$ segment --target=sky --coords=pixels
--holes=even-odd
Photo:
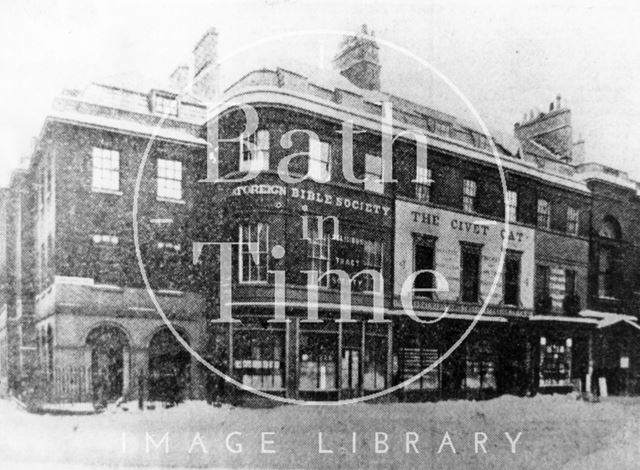
[[[423,63],[427,62],[456,87],[491,128],[511,133],[514,125],[530,109],[545,110],[558,93],[572,112],[574,137],[582,136],[586,142],[587,160],[601,162],[629,172],[632,178],[640,180],[640,141],[634,137],[640,126],[640,3],[632,1],[508,1],[474,2],[470,1],[258,0],[235,1],[201,0],[127,0],[1,0],[0,11],[0,185],[6,185],[11,171],[29,151],[33,137],[37,135],[53,98],[64,88],[81,87],[91,82],[129,74],[156,79],[167,77],[177,64],[188,61],[194,45],[206,30],[214,26],[219,34],[220,56],[242,60],[244,54],[280,56],[307,62],[324,68],[330,65],[342,32],[356,30],[365,22],[386,45],[381,48],[382,88],[469,119],[469,107]],[[272,39],[298,30],[306,33],[283,38]],[[262,41],[241,54],[236,51]]]

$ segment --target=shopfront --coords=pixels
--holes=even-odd
[[[226,188],[220,200],[229,222],[220,232],[226,235],[225,241],[236,241],[231,262],[232,317],[239,323],[214,325],[211,353],[237,381],[248,387],[276,395],[306,400],[334,400],[364,396],[387,388],[391,382],[389,358],[391,323],[372,323],[375,303],[388,310],[391,304],[391,289],[393,208],[388,197],[361,190],[321,185],[308,181],[294,185],[284,185],[266,173],[254,184]],[[227,385],[226,390],[242,401],[251,394]],[[316,289],[308,289],[310,271],[318,276]],[[283,287],[276,287],[276,273],[282,273]],[[276,313],[283,311],[287,321],[274,321]],[[343,307],[348,304],[351,308],[347,314]],[[357,275],[365,269],[370,273]]]
[[[508,232],[501,222],[481,218],[474,214],[436,209],[398,199],[396,203],[394,311],[404,316],[411,307],[417,316],[432,323],[422,326],[409,318],[404,318],[395,332],[394,351],[398,373],[396,379],[399,383],[417,374],[433,363],[454,345],[486,302],[486,309],[469,335],[439,366],[406,387],[404,395],[407,399],[424,399],[456,397],[484,398],[501,393],[523,393],[524,389],[517,384],[525,382],[530,351],[522,325],[533,312],[534,231],[527,227],[512,223]],[[498,265],[506,238],[506,249],[503,271],[498,274]],[[405,284],[413,272],[431,270],[416,276],[413,285]],[[488,299],[496,275],[497,279],[495,293]],[[411,292],[411,303],[407,301],[406,293]]]

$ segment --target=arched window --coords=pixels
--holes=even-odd
[[[599,236],[604,238],[613,239],[617,239],[621,238],[621,233],[620,226],[618,222],[614,217],[610,216],[606,216],[603,220],[603,222],[599,231]]]

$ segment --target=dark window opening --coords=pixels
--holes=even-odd
[[[429,238],[422,237],[415,239],[414,252],[414,272],[422,270],[433,270],[435,266],[435,241]],[[421,273],[416,278],[414,284],[414,295],[429,298],[433,298],[433,292],[427,290],[435,288],[435,276],[431,273]]]
[[[505,260],[504,279],[504,301],[505,305],[518,306],[519,304],[520,266],[520,253],[509,252]]]
[[[479,298],[480,274],[480,267],[481,245],[466,244],[461,244],[461,293],[462,301],[467,302],[477,302]]]

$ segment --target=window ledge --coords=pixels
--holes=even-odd
[[[178,204],[185,204],[185,201],[182,199],[176,199],[161,197],[157,197],[156,199],[158,202],[162,202]]]
[[[106,284],[93,284],[92,289],[105,291],[114,292],[124,292],[124,288],[120,287],[116,285]]]
[[[92,186],[91,191],[95,193],[99,193],[113,195],[122,196],[124,192],[117,190],[113,190],[98,188],[93,188]]]
[[[619,299],[615,297],[603,296],[598,296],[597,298],[598,300],[611,301],[619,301]]]

